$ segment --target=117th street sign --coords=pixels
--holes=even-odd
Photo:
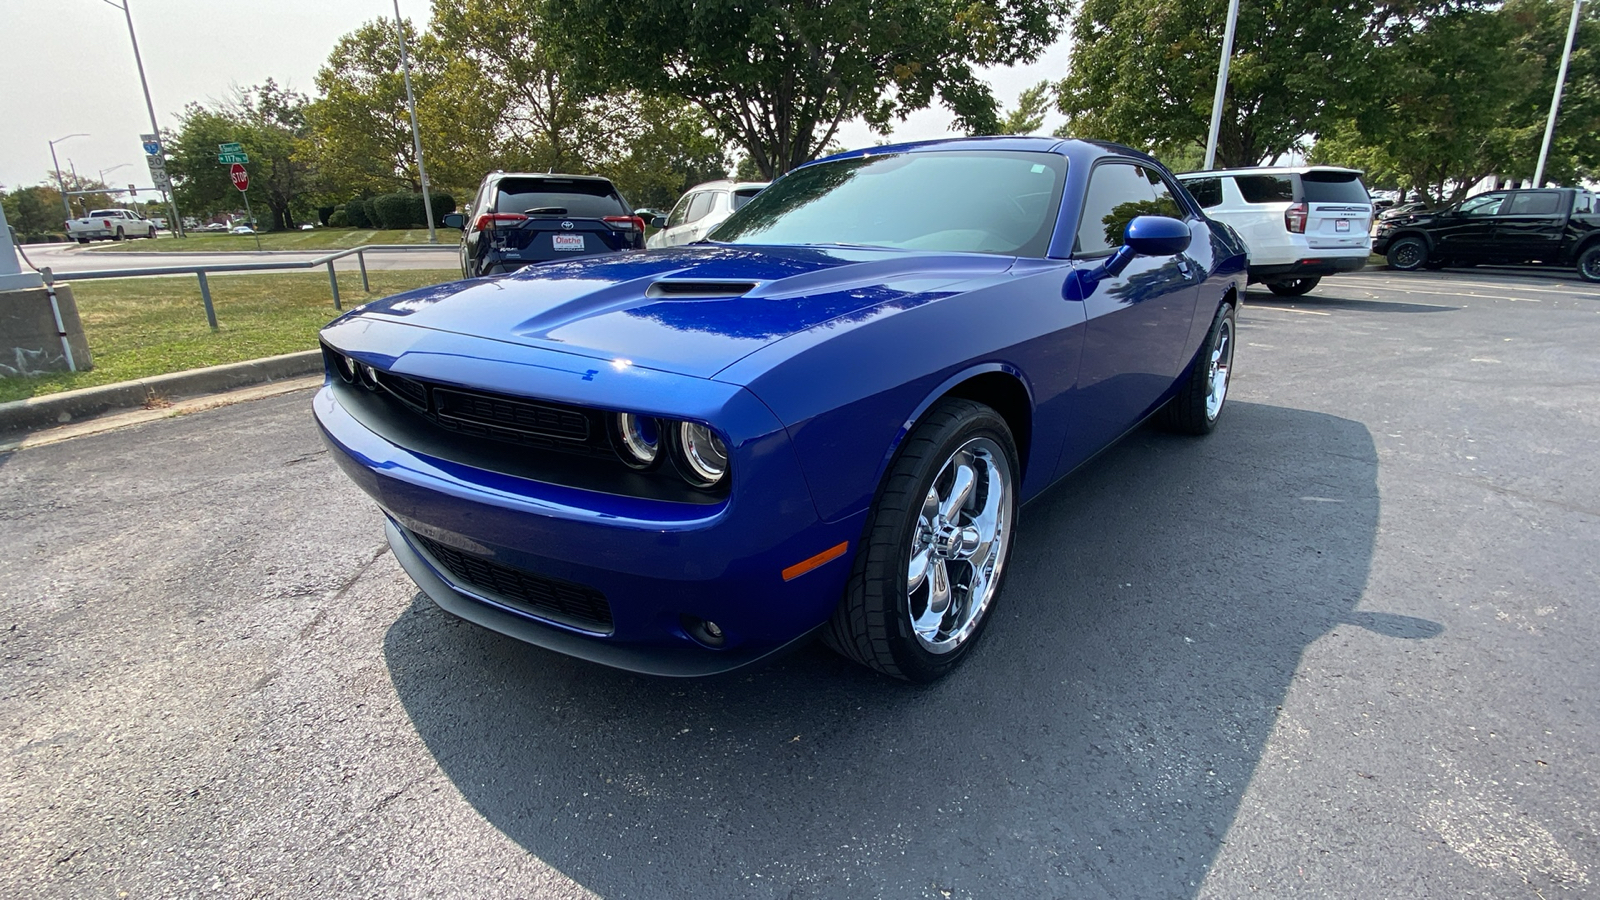
[[[236,188],[242,192],[246,191],[248,186],[248,173],[244,166],[237,163],[231,164],[230,173],[231,179]]]

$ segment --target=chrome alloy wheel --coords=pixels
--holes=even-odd
[[[1232,338],[1233,322],[1232,317],[1223,317],[1219,326],[1209,362],[1206,402],[1206,415],[1208,421],[1214,421],[1220,413],[1224,403],[1228,389],[1233,355],[1233,342]]]
[[[1014,513],[1013,476],[1005,452],[990,438],[976,437],[963,444],[946,461],[927,492],[912,535],[906,585],[909,622],[919,644],[933,654],[943,654],[955,650],[973,633],[995,596],[1010,535]]]

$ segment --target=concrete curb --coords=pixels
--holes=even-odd
[[[277,380],[314,374],[323,368],[321,350],[312,350],[248,361],[185,371],[131,381],[64,392],[0,404],[0,434],[65,423],[111,410],[143,406],[153,397],[168,399],[177,396],[211,393]]]

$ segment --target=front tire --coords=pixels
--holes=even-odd
[[[822,634],[825,643],[844,656],[892,677],[925,684],[943,677],[965,658],[983,631],[998,596],[1013,542],[1020,474],[1013,436],[1004,419],[991,408],[969,400],[951,398],[939,403],[911,433],[893,463],[868,518],[844,597]]]
[[[1308,293],[1318,285],[1321,277],[1303,277],[1294,279],[1267,283],[1268,289],[1275,295],[1287,297],[1301,296]]]
[[[1600,282],[1600,242],[1587,247],[1579,256],[1577,263],[1577,271],[1582,280],[1590,282]]]
[[[1164,423],[1170,430],[1190,435],[1205,435],[1213,431],[1219,419],[1230,388],[1236,329],[1236,314],[1232,303],[1224,303],[1218,311],[1205,341],[1195,359],[1182,387],[1162,411]]]
[[[1426,243],[1419,237],[1412,236],[1402,238],[1394,242],[1387,250],[1386,259],[1390,268],[1402,271],[1414,271],[1423,267],[1428,261],[1429,253]]]

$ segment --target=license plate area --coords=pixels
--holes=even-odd
[[[1339,219],[1334,222],[1335,231],[1339,233],[1348,233],[1351,229],[1350,219]]]
[[[586,247],[584,234],[553,234],[552,238],[553,250],[558,251],[583,251]]]

